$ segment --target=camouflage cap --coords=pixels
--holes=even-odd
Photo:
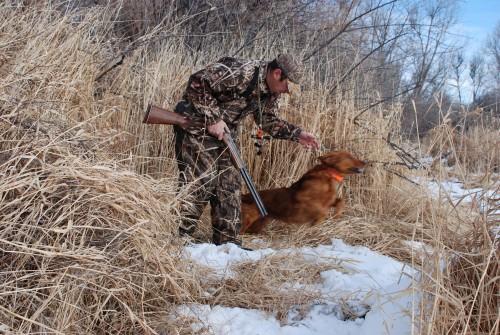
[[[284,73],[287,78],[294,83],[300,84],[303,74],[303,65],[301,61],[297,58],[290,54],[279,54],[276,58],[276,62],[279,67]]]

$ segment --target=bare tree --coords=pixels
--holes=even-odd
[[[500,88],[500,21],[498,21],[493,31],[487,38],[486,43],[486,47],[487,53],[491,58],[493,69],[492,75],[497,86],[497,89]]]
[[[463,84],[462,73],[464,72],[465,68],[465,60],[461,51],[458,51],[452,58],[452,64],[451,62],[452,70],[452,78],[454,82],[455,83],[451,83],[451,86],[454,86],[457,92],[458,97],[458,101],[461,105],[462,103],[462,88]]]
[[[475,76],[482,79],[480,89],[477,93],[475,100],[476,105],[482,107],[485,112],[492,116],[500,117],[500,34],[500,20],[499,20],[492,32],[488,36],[485,43],[485,51],[481,57],[481,61],[479,69],[480,73]]]
[[[487,77],[487,73],[486,66],[484,58],[481,53],[477,53],[473,55],[471,60],[469,64],[469,76],[471,80],[472,102],[476,106],[478,102],[478,97],[482,94],[485,88],[486,79]]]
[[[406,57],[405,61],[407,72],[407,86],[415,85],[416,89],[411,92],[410,98],[417,100],[424,99],[432,99],[434,94],[440,91],[444,88],[447,77],[447,65],[448,59],[455,49],[449,34],[451,27],[457,22],[457,12],[458,8],[456,0],[424,0],[416,2],[410,2],[407,9],[411,29],[412,33],[407,35],[408,39],[403,47],[405,51]]]

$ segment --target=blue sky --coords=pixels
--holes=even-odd
[[[491,34],[497,22],[500,21],[500,0],[461,0],[460,3],[462,15],[460,20],[462,24],[461,28],[462,34],[468,37],[469,45],[473,49],[478,48],[483,44],[488,34]]]
[[[460,16],[458,19],[459,24],[452,30],[456,37],[466,40],[467,45],[463,51],[466,61],[476,53],[481,53],[481,48],[484,46],[487,36],[492,33],[496,25],[500,20],[500,0],[459,0],[460,12]],[[472,101],[472,93],[468,77],[464,76],[461,85],[462,102],[467,103]],[[456,97],[456,89],[452,79],[450,82],[452,86],[449,87],[449,93]]]

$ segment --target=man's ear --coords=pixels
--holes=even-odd
[[[279,80],[281,78],[281,74],[282,70],[278,68],[276,69],[274,69],[273,72],[273,78],[277,80]]]

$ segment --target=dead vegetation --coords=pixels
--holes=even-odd
[[[154,52],[145,45],[134,45],[123,64],[110,70],[117,57],[110,38],[113,19],[104,7],[75,15],[49,8],[2,6],[0,42],[0,330],[7,334],[126,334],[145,333],[194,334],[186,319],[171,319],[179,305],[192,302],[262,309],[282,318],[289,310],[307,308],[317,296],[317,292],[305,290],[282,290],[297,283],[313,283],[324,269],[343,268],[332,260],[329,264],[311,264],[299,254],[277,254],[231,268],[233,275],[221,281],[213,280],[209,269],[189,262],[183,255],[183,245],[177,234],[177,197],[170,129],[166,126],[148,127],[140,123],[145,104],[151,100],[171,107],[183,89],[187,74],[198,65],[180,44],[160,43]],[[352,100],[315,94],[305,90],[300,97],[293,95],[284,103],[283,116],[304,126],[321,137],[324,151],[347,148],[370,163],[364,176],[351,178],[342,191],[347,200],[347,216],[337,221],[329,220],[317,227],[288,231],[276,223],[258,243],[246,235],[245,243],[254,248],[267,247],[279,249],[328,243],[335,237],[354,245],[363,245],[417,267],[426,274],[416,288],[424,297],[418,319],[421,334],[473,333],[496,334],[499,329],[498,295],[500,274],[498,236],[491,232],[498,224],[498,177],[493,173],[498,167],[498,129],[484,125],[459,133],[445,125],[437,128],[429,143],[412,150],[397,137],[399,106],[361,113]],[[252,141],[245,139],[241,150],[258,187],[288,185],[315,163],[315,154],[301,151],[292,143],[273,141],[266,145],[266,154],[257,157]],[[446,193],[438,200],[431,198],[425,186],[411,182],[420,177],[445,178],[452,176],[469,180],[473,171],[475,186],[486,190],[497,187],[493,194],[479,193],[476,204],[455,206]],[[405,158],[403,149],[419,157],[428,152],[454,152],[453,172],[445,164],[434,165],[431,170],[417,169]],[[310,85],[321,92],[329,91],[314,80]],[[199,236],[208,240],[207,224],[200,229]],[[332,77],[337,76],[335,64],[328,68]],[[387,144],[387,139],[399,145],[400,150]],[[420,250],[411,246],[414,242],[424,245]],[[199,63],[213,59],[207,53]],[[309,77],[316,78],[314,69],[310,68]],[[155,30],[142,40],[155,37]],[[485,212],[480,204],[491,204]],[[286,170],[280,162],[290,162]]]

